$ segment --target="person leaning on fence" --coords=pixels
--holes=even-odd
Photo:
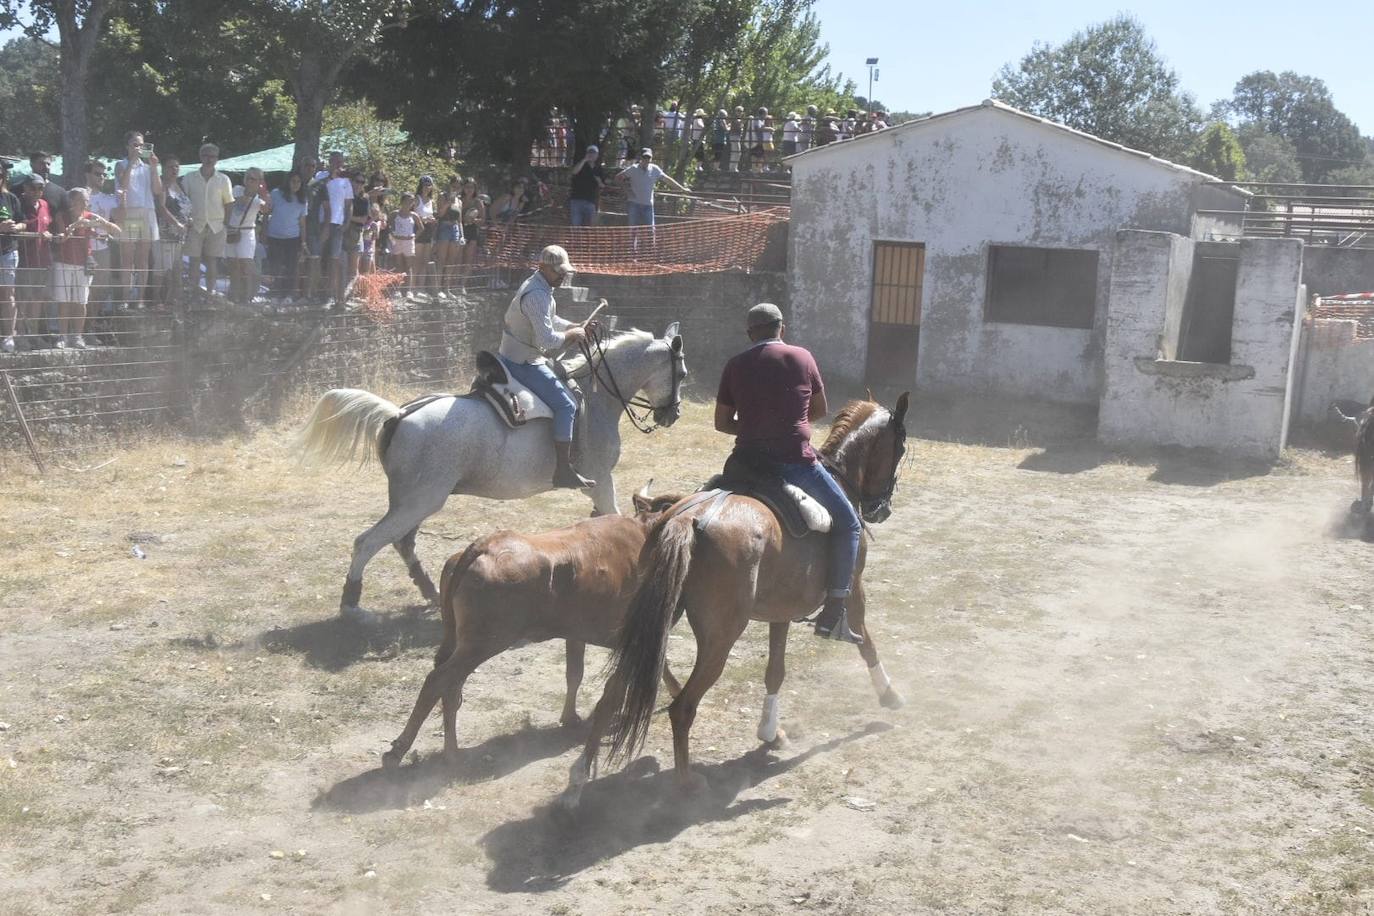
[[[48,205],[49,212],[55,214],[59,209],[66,206],[66,189],[54,181],[51,174],[52,154],[44,151],[34,151],[29,154],[30,174],[41,177],[44,181],[43,190],[43,198]]]
[[[556,315],[556,305],[552,290],[575,271],[566,252],[561,246],[551,245],[542,250],[536,271],[519,287],[505,314],[499,353],[514,378],[527,387],[554,412],[553,431],[556,461],[553,483],[555,487],[582,489],[595,486],[595,482],[581,476],[572,465],[571,455],[576,403],[566,387],[557,377],[549,363],[548,354],[583,340],[586,335],[585,329]]]
[[[256,227],[259,213],[270,213],[271,203],[266,192],[263,171],[257,167],[251,167],[245,172],[244,183],[230,211],[226,224],[225,256],[230,270],[229,300],[246,306],[256,297],[258,282],[256,258],[257,240]]]
[[[151,144],[145,144],[143,132],[131,131],[125,137],[126,157],[115,165],[116,182],[121,211],[122,242],[120,248],[121,267],[128,273],[121,279],[127,280],[128,302],[141,304],[146,301],[151,248],[159,239],[155,204],[163,192],[158,160]]]
[[[58,215],[55,225],[51,280],[53,301],[57,304],[59,324],[56,347],[85,349],[87,345],[83,335],[87,314],[90,280],[86,265],[91,255],[92,238],[97,228],[118,237],[122,232],[118,225],[88,210],[89,191],[84,188],[73,188],[67,192],[68,204]]]
[[[811,148],[814,144],[817,126],[818,112],[817,105],[808,105],[806,114],[799,122],[799,129],[797,152],[801,152]]]
[[[190,213],[184,251],[190,262],[192,286],[199,286],[202,266],[205,272],[207,293],[214,294],[218,275],[218,260],[224,253],[228,212],[234,203],[233,186],[228,176],[218,171],[219,148],[214,144],[206,143],[199,150],[201,166],[181,180],[190,204]]]
[[[406,276],[405,287],[406,291],[414,290],[414,277],[412,271],[412,266],[416,250],[416,238],[422,223],[414,211],[417,198],[415,193],[407,192],[402,195],[399,210],[391,217],[390,250],[390,258],[395,269]]]
[[[15,295],[16,278],[19,259],[17,232],[22,213],[20,200],[9,190],[9,172],[7,163],[0,162],[0,333],[3,337],[0,346],[5,353],[13,353],[16,348],[18,312]]]
[[[158,197],[159,242],[153,246],[152,266],[160,280],[161,288],[160,300],[165,306],[179,302],[182,277],[182,249],[190,213],[190,201],[180,183],[180,160],[174,156],[162,158],[162,181],[163,193]]]
[[[481,193],[475,178],[470,176],[463,180],[460,201],[463,217],[462,229],[463,245],[461,252],[460,265],[465,271],[475,264],[481,229],[487,218],[487,196]]]
[[[411,286],[416,289],[424,289],[428,284],[431,275],[429,268],[430,256],[435,237],[436,197],[437,190],[433,177],[424,174],[419,180],[415,196],[414,213],[420,222],[411,263]]]
[[[641,152],[637,164],[618,173],[614,180],[629,182],[628,206],[629,226],[643,225],[652,227],[655,223],[654,200],[654,188],[659,181],[663,181],[683,193],[689,193],[688,189],[676,181],[653,162],[653,151],[645,147]]]
[[[43,330],[41,326],[48,297],[49,283],[48,273],[51,261],[50,234],[53,213],[44,197],[47,182],[37,173],[30,175],[22,186],[21,209],[22,219],[16,223],[16,230],[22,233],[19,248],[19,266],[16,282],[17,301],[20,322],[29,335],[30,349],[40,349]]]
[[[273,189],[270,195],[271,208],[266,229],[267,275],[272,297],[283,304],[292,304],[300,293],[298,288],[303,237],[309,208],[302,176],[298,171],[286,175],[284,186]]]
[[[584,156],[571,171],[570,184],[570,217],[572,226],[595,226],[597,221],[599,195],[605,183],[605,175],[604,170],[598,160],[600,151],[598,146],[589,144],[586,149]]]
[[[711,126],[711,140],[713,159],[716,168],[722,171],[727,169],[729,164],[729,149],[728,145],[730,126],[729,113],[723,108],[718,110]]]
[[[114,250],[109,241],[109,234],[97,225],[91,240],[91,256],[93,267],[91,271],[88,310],[94,315],[103,316],[113,314],[115,307],[113,300],[115,289]],[[86,166],[86,186],[91,190],[87,206],[91,212],[106,220],[115,221],[115,213],[120,204],[114,181],[108,178],[105,165],[97,160],[91,160]]]
[[[800,126],[798,113],[794,111],[787,114],[782,127],[782,137],[781,152],[784,157],[790,156],[799,151]]]

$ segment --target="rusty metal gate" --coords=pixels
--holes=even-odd
[[[905,242],[875,242],[865,379],[870,385],[887,386],[909,385],[915,382],[920,323],[921,300],[924,271],[925,247],[923,243]]]

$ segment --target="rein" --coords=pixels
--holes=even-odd
[[[906,433],[904,427],[899,426],[894,432],[892,472],[885,488],[880,494],[868,495],[828,456],[821,456],[821,464],[841,485],[851,497],[859,511],[861,523],[872,537],[871,531],[863,516],[877,511],[885,505],[889,506],[898,484],[902,457],[904,453]]]
[[[623,393],[606,358],[603,334],[591,330],[578,345],[594,383],[600,381],[619,403],[625,415],[640,433],[650,434],[660,427],[652,421],[652,412],[679,407],[681,403],[677,366],[678,354],[669,350],[672,400],[669,404],[655,405],[646,398],[635,395],[627,398]],[[633,409],[638,408],[646,412],[642,416]],[[601,376],[604,368],[605,377]]]

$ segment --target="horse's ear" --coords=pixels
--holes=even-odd
[[[681,353],[683,346],[683,341],[681,335],[675,335],[671,340],[670,347],[673,353]]]
[[[894,418],[898,424],[903,424],[909,405],[909,392],[905,392],[898,398],[894,413]]]
[[[674,320],[667,328],[663,335],[663,339],[670,340],[679,336],[680,330],[680,322]]]
[[[639,492],[632,495],[632,503],[636,514],[643,514],[648,512],[652,509],[653,501],[652,499],[641,495]]]

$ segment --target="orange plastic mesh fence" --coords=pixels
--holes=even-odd
[[[564,246],[578,272],[624,276],[645,276],[687,272],[712,272],[752,268],[764,253],[770,227],[787,219],[786,207],[711,218],[685,219],[649,226],[608,226],[586,227],[520,223],[491,228],[482,246],[487,262],[514,268],[527,268],[536,263],[541,250],[550,243]]]
[[[354,282],[354,291],[361,300],[361,310],[375,321],[388,322],[395,316],[389,293],[392,287],[405,283],[407,278],[405,273],[389,271],[376,271],[358,275]]]

